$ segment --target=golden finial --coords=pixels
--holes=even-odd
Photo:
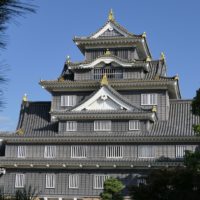
[[[104,74],[101,80],[101,86],[106,85],[108,85],[107,75],[105,74]]]
[[[150,56],[147,56],[146,61],[146,62],[150,62],[151,60]]]
[[[16,134],[21,135],[25,134],[24,133],[24,130],[21,128],[17,130],[16,133]]]
[[[58,78],[58,81],[61,82],[65,81],[64,77],[62,76]]]
[[[111,55],[111,53],[109,49],[107,49],[105,53],[105,55]]]
[[[70,56],[68,54],[67,59],[67,63],[70,63]]]
[[[160,58],[160,59],[165,61],[166,59],[165,54],[162,52],[161,51]]]
[[[109,13],[108,20],[110,21],[114,21],[115,20],[113,10],[112,12],[112,8]]]
[[[157,112],[157,107],[154,105],[152,108],[152,112]]]
[[[145,38],[146,38],[146,32],[143,32],[142,37]]]
[[[26,92],[23,97],[23,102],[27,102],[28,100]]]
[[[175,75],[174,80],[179,80],[179,77],[177,73],[176,76]]]
[[[156,76],[155,74],[154,80],[159,80],[160,78],[161,77],[157,74]]]

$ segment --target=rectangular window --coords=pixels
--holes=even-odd
[[[138,148],[138,158],[154,158],[155,156],[155,146],[147,145],[139,145]]]
[[[46,188],[55,188],[55,174],[46,174]]]
[[[71,146],[71,158],[86,158],[87,152],[87,146],[79,145],[73,145],[75,146]]]
[[[138,120],[130,120],[129,123],[129,130],[140,130],[140,121]]]
[[[137,180],[137,184],[138,186],[142,185],[146,185],[146,179],[144,178],[138,178]]]
[[[106,146],[106,158],[123,158],[123,146]]]
[[[75,106],[77,101],[77,96],[73,95],[64,95],[62,96],[61,97],[61,106]]]
[[[123,77],[123,73],[122,69],[116,69],[106,68],[102,68],[100,69],[94,69],[94,79],[97,80],[102,79],[103,75],[106,74],[107,78],[110,79],[122,79]]]
[[[26,156],[26,146],[18,146],[17,153],[17,157],[20,158],[25,158]]]
[[[94,131],[111,131],[111,121],[109,120],[97,120],[99,121],[94,121]]]
[[[77,131],[77,122],[75,121],[67,121],[66,124],[66,131]]]
[[[157,105],[157,94],[156,93],[153,93],[149,94],[141,94],[141,105]]]
[[[94,175],[94,189],[103,189],[104,188],[104,184],[105,180],[109,178],[109,176],[107,175]]]
[[[56,146],[45,146],[44,155],[45,158],[55,158],[56,156]]]
[[[23,174],[16,174],[15,184],[15,188],[23,188],[25,184],[25,175]]]
[[[187,145],[176,145],[176,158],[183,158],[185,154],[186,146]]]
[[[79,186],[79,176],[77,175],[69,175],[69,188],[78,188]]]

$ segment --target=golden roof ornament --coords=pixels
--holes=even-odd
[[[166,59],[165,54],[162,52],[161,51],[160,58],[160,59],[165,61]]]
[[[61,82],[65,81],[64,77],[62,76],[58,78],[58,81]]]
[[[108,75],[104,74],[101,80],[101,86],[108,85],[108,81],[107,76]]]
[[[157,112],[157,107],[154,105],[152,108],[152,112]]]
[[[23,97],[23,102],[27,102],[28,100],[26,92]]]
[[[24,130],[21,128],[17,130],[16,133],[16,134],[20,135],[24,135]]]
[[[175,75],[174,80],[179,80],[179,77],[177,73],[176,76]]]
[[[150,56],[147,56],[146,61],[146,62],[150,62],[151,60]]]
[[[67,62],[69,65],[70,61],[70,56],[68,54],[67,58]]]
[[[107,49],[105,53],[105,55],[111,55],[111,53],[109,49]]]
[[[142,37],[145,38],[146,38],[146,32],[143,32]]]
[[[115,20],[113,10],[112,12],[112,8],[109,13],[108,20],[110,21],[114,21]]]

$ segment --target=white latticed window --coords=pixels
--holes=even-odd
[[[138,148],[138,157],[141,158],[154,158],[155,156],[155,146],[149,145],[139,145]]]
[[[16,188],[23,188],[25,184],[25,174],[16,174],[15,185]]]
[[[45,158],[55,158],[56,156],[56,146],[45,146],[44,155]]]
[[[55,174],[46,174],[46,188],[55,188]]]
[[[129,130],[140,130],[140,121],[138,120],[130,120],[129,123]]]
[[[71,158],[86,158],[87,154],[87,146],[81,145],[73,145],[75,146],[71,146]]]
[[[77,96],[73,95],[64,95],[62,96],[61,97],[61,106],[75,106],[77,101]]]
[[[66,131],[76,131],[77,129],[77,122],[75,121],[67,121],[66,124]]]
[[[79,175],[69,175],[69,188],[78,188],[79,186]]]
[[[176,158],[183,158],[185,154],[186,146],[187,145],[176,145]]]
[[[104,188],[104,184],[105,180],[109,178],[109,176],[107,175],[94,175],[94,189],[103,189]]]
[[[138,186],[142,184],[145,185],[146,183],[146,179],[144,178],[138,178],[137,180],[137,184]]]
[[[110,131],[111,129],[111,121],[109,120],[97,120],[99,121],[94,121],[94,131]]]
[[[120,69],[114,69],[106,68],[102,68],[100,69],[94,69],[94,79],[98,80],[102,78],[105,73],[107,77],[109,79],[122,79],[123,77],[123,71]]]
[[[114,145],[116,146],[113,145],[111,146],[106,146],[106,158],[122,158],[123,156],[123,146]]]
[[[26,156],[26,146],[18,146],[17,153],[17,157],[20,158],[25,158]]]
[[[141,105],[157,105],[157,94],[156,93],[153,93],[149,94],[141,94]]]

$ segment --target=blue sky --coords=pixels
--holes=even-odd
[[[50,0],[34,0],[34,4],[38,6],[37,13],[28,15],[24,18],[18,18],[18,23],[10,23],[7,32],[8,36],[8,45],[6,50],[1,53],[1,60],[9,66],[9,70],[7,73],[9,80],[4,96],[7,103],[5,109],[0,114],[0,130],[15,130],[18,119],[19,112],[23,94],[27,92],[29,101],[50,101],[51,97],[38,83],[40,79],[47,80],[56,79],[59,75],[62,69],[67,56],[70,55],[72,61],[79,61],[83,59],[83,56],[71,39],[75,36],[87,36],[99,29],[106,21],[109,10],[113,9],[117,22],[126,28],[132,33],[139,34],[146,32],[149,46],[154,59],[158,59],[162,50],[165,54],[167,59],[168,71],[168,77],[179,73],[181,91],[183,99],[190,99],[195,95],[195,91],[200,87],[200,68],[199,64],[200,56],[200,11],[200,0],[170,0],[166,1],[156,0],[145,0],[141,1],[135,0]]]

